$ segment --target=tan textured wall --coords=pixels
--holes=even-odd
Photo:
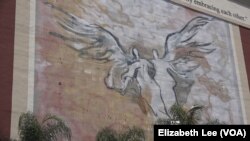
[[[29,53],[28,55],[29,49],[29,40],[30,8],[30,1],[28,0],[17,0],[16,3],[16,14],[15,35],[15,42],[14,59],[14,63],[13,84],[12,103],[12,107],[11,128],[11,137],[13,138],[17,138],[18,136],[17,131],[18,123],[18,119],[20,115],[22,112],[26,112],[27,108],[27,104],[28,84],[28,71]]]

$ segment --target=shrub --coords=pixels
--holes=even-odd
[[[145,137],[144,130],[140,128],[136,127],[132,127],[134,128],[130,128],[123,133],[118,133],[115,131],[109,128],[105,128],[99,131],[96,137],[96,141],[145,141]]]
[[[33,113],[27,112],[29,113],[23,113],[19,118],[19,122],[18,126],[19,134],[21,141],[56,141],[59,135],[69,140],[71,139],[71,131],[69,127],[65,124],[63,120],[58,117],[54,115],[49,115],[45,116],[41,122],[39,122],[35,115],[31,114]]]

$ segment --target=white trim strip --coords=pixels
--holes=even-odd
[[[36,2],[37,1],[33,0],[31,1],[30,2],[30,15],[29,32],[29,63],[28,80],[28,96],[27,107],[27,111],[33,112],[34,104],[34,84],[35,66],[35,27],[36,21],[35,23],[36,15]]]
[[[231,24],[229,24],[231,40],[233,51],[233,55],[235,67],[236,74],[238,85],[240,99],[242,112],[243,116],[243,120],[244,124],[247,124],[248,123],[246,113],[245,105],[242,86],[242,81],[239,68],[239,62],[240,60],[238,59],[239,55],[237,55],[236,46],[237,48],[237,49],[242,48],[242,44],[241,47],[236,44],[235,40],[235,36],[237,36],[234,29],[237,28],[238,28],[237,30],[239,31],[239,28]],[[239,32],[237,33],[240,34]]]

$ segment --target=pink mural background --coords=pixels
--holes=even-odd
[[[123,130],[133,126],[138,126],[143,128],[147,134],[147,140],[152,140],[152,126],[154,122],[154,118],[150,113],[144,102],[152,100],[152,93],[150,87],[142,87],[143,98],[134,98],[130,96],[123,96],[105,86],[104,79],[113,63],[109,62],[105,63],[94,60],[79,57],[79,54],[67,46],[64,41],[49,34],[51,32],[57,32],[66,35],[72,36],[58,25],[56,18],[61,16],[58,12],[54,10],[49,6],[45,4],[43,0],[37,0],[37,7],[36,25],[35,92],[35,105],[34,109],[35,113],[41,117],[48,113],[55,114],[63,118],[70,127],[73,134],[72,141],[79,141],[83,140],[94,141],[97,132],[104,127],[111,127],[117,130]],[[166,35],[180,30],[188,21],[197,16],[202,15],[189,10],[172,4],[162,0],[140,0],[136,1],[132,0],[125,1],[119,0],[74,0],[70,1],[60,0],[50,0],[49,2],[91,23],[96,23],[104,27],[116,35],[120,39],[121,43],[126,45],[127,52],[132,47],[136,47],[146,58],[153,58],[152,49],[156,49],[162,56]],[[208,108],[203,118],[208,119],[213,117],[217,118],[223,115],[222,120],[231,123],[241,123],[242,121],[240,102],[237,85],[233,60],[228,24],[218,20],[211,24],[207,29],[210,36],[201,35],[202,38],[213,39],[216,44],[218,52],[208,57],[207,61],[202,61],[202,75],[199,71],[194,74],[199,75],[188,99],[187,107],[195,103],[205,103]],[[167,93],[172,93],[172,87],[166,87],[162,90]],[[165,101],[171,103],[171,97]],[[168,80],[169,83],[173,84],[174,80]],[[165,81],[161,83],[165,86]],[[205,63],[209,62],[209,66]],[[218,56],[223,56],[217,59]]]

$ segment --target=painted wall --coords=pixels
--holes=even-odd
[[[232,43],[233,38],[230,32],[230,25],[217,19],[196,13],[185,8],[174,5],[165,1],[131,1],[114,0],[110,1],[72,1],[70,5],[64,1],[52,1],[46,2],[42,1],[37,1],[35,65],[35,89],[34,112],[41,116],[50,113],[60,115],[69,123],[73,133],[73,140],[79,140],[83,139],[94,140],[97,132],[104,127],[110,127],[120,130],[135,125],[144,128],[149,134],[149,141],[153,125],[158,118],[169,118],[169,109],[176,102],[188,110],[194,105],[204,106],[201,116],[201,124],[215,119],[228,124],[244,124],[244,116],[238,80],[235,58],[235,47]]]
[[[167,108],[177,101],[175,97],[176,93],[173,88],[180,72],[186,69],[182,68],[175,75],[166,69],[175,69],[170,66],[171,63],[162,59],[165,51],[165,40],[167,36],[180,31],[189,21],[198,16],[204,16],[182,8],[174,6],[163,1],[156,1],[148,6],[143,0],[132,6],[130,2],[116,1],[97,1],[87,2],[73,1],[70,5],[64,1],[49,1],[55,6],[62,9],[61,12],[42,1],[36,1],[36,10],[33,2],[22,0],[16,2],[16,16],[14,12],[15,1],[10,0],[1,6],[4,12],[0,12],[1,17],[6,16],[7,11],[12,11],[6,18],[2,18],[0,28],[4,36],[1,36],[1,45],[4,49],[0,65],[1,87],[1,116],[0,133],[9,136],[9,128],[13,138],[17,138],[17,121],[21,112],[32,109],[41,116],[47,113],[57,114],[63,117],[73,130],[73,140],[81,140],[85,137],[93,141],[97,131],[103,127],[112,127],[119,130],[135,125],[143,127],[148,133],[148,140],[150,140],[151,126],[158,117],[152,111],[150,106],[155,105],[155,111],[162,109],[162,101],[159,97],[159,91],[169,98],[164,98]],[[239,42],[230,38],[239,39],[238,34],[229,34],[228,25],[215,19],[200,27],[198,34],[207,37],[214,44],[204,47],[208,49],[217,49],[212,52],[204,55],[202,61],[193,61],[190,65],[198,65],[197,62],[201,63],[199,67],[188,74],[185,80],[195,81],[192,86],[184,87],[191,89],[187,94],[187,102],[183,104],[187,109],[194,104],[196,91],[201,90],[203,95],[196,97],[196,101],[203,101],[207,103],[208,96],[218,100],[218,105],[212,103],[210,109],[217,106],[219,110],[223,109],[221,96],[209,91],[209,87],[212,87],[207,79],[212,80],[220,67],[215,68],[211,67],[216,66],[215,59],[215,54],[224,51],[224,55],[232,60],[236,64],[225,63],[230,69],[225,72],[230,75],[229,80],[223,80],[228,84],[223,83],[230,96],[236,97],[236,100],[225,101],[226,105],[235,104],[237,108],[243,102],[238,99],[237,95],[243,94],[244,103],[243,107],[249,107],[248,92],[244,63],[242,59],[241,45],[236,46],[230,41]],[[105,79],[113,67],[117,65],[115,61],[100,61],[88,58],[96,51],[92,47],[89,54],[79,55],[84,52],[71,49],[73,44],[58,34],[63,35],[69,39],[77,39],[80,35],[75,35],[68,29],[63,28],[56,22],[62,22],[62,17],[68,18],[62,11],[75,15],[84,23],[97,24],[112,33],[118,38],[126,54],[137,61],[125,67],[130,70],[127,76],[133,74],[129,83],[123,83],[120,78],[121,74],[115,75],[111,77],[115,85],[107,85]],[[234,111],[243,113],[238,116],[232,116],[233,122],[226,116],[219,119],[228,123],[243,123],[244,108],[228,109]],[[34,92],[32,80],[32,59],[36,59],[35,86],[35,99],[27,97]],[[13,81],[10,73],[13,68],[11,64],[14,40],[14,27],[10,23],[16,17],[15,34],[15,45]],[[247,29],[241,28],[244,50],[244,54],[248,53],[247,43],[249,35]],[[217,111],[209,110],[209,114],[203,114],[203,121],[207,121],[207,117],[216,118]],[[131,84],[141,91],[127,91],[124,96],[124,91],[115,89],[122,87],[131,90]],[[179,52],[174,48],[170,55],[176,59],[176,56],[183,56],[183,50]],[[34,29],[36,29],[36,53],[31,54],[33,49]],[[204,69],[204,60],[211,66],[208,74]],[[221,28],[220,32],[214,32],[216,22]],[[140,69],[140,65],[152,68],[145,71]],[[133,54],[132,48],[136,48],[140,55]],[[175,9],[181,12],[176,17]],[[231,82],[233,77],[240,81]],[[231,92],[238,87],[241,91]],[[13,88],[12,96],[10,88],[13,82]],[[34,28],[34,17],[37,21]],[[80,46],[89,45],[84,42]],[[218,46],[218,41],[224,42]],[[159,99],[154,102],[153,97]],[[166,117],[164,113],[159,116]],[[154,48],[158,53],[153,53]],[[246,54],[244,60],[248,60]],[[11,113],[11,125],[9,123]],[[214,42],[215,37],[219,38]],[[12,102],[7,102],[12,98]],[[232,72],[228,72],[231,68]]]

